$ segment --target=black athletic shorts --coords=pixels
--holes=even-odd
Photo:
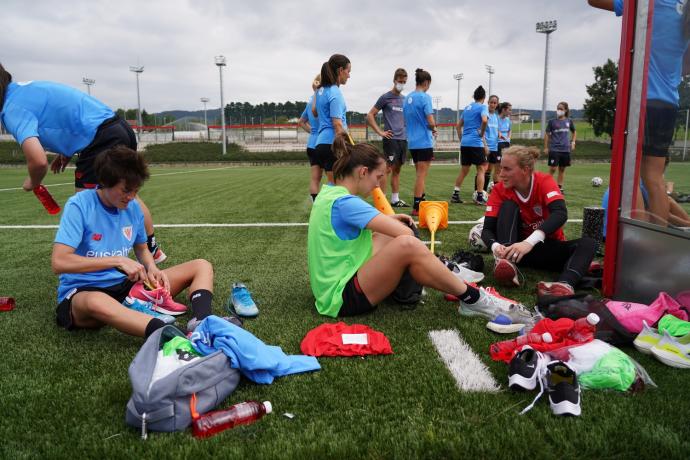
[[[410,149],[410,153],[415,164],[419,162],[428,161],[432,161],[433,157],[433,148],[425,148],[423,149]]]
[[[483,147],[479,147],[461,146],[461,165],[467,166],[468,165],[480,165],[486,163],[487,161],[486,155]]]
[[[549,167],[567,167],[571,166],[570,152],[557,152],[549,151],[548,162]]]
[[[95,291],[105,293],[119,302],[122,303],[128,295],[134,283],[126,278],[123,282],[104,288],[88,286],[74,289],[59,303],[56,309],[56,319],[57,325],[68,330],[74,330],[79,328],[73,324],[72,307],[71,303],[73,296],[79,292],[91,292]]]
[[[508,142],[499,142],[498,145],[497,155],[499,163],[502,156],[502,151],[505,149],[509,148],[511,144]]]
[[[644,139],[642,151],[643,155],[659,157],[668,157],[669,153],[669,148],[673,140],[675,125],[678,109],[675,105],[659,100],[647,100],[646,113]]]
[[[335,162],[335,156],[332,150],[332,144],[320,144],[315,147],[314,164],[319,166],[326,171],[329,172],[333,170],[333,165]]]
[[[383,150],[387,160],[388,165],[393,165],[395,164],[402,165],[406,162],[407,144],[407,140],[391,139],[383,138]]]
[[[488,158],[488,162],[492,164],[500,163],[500,153],[497,149],[496,151],[490,151]]]
[[[307,148],[306,150],[310,165],[311,166],[318,166],[315,159],[316,151],[314,148]]]
[[[95,171],[93,168],[93,162],[97,156],[107,150],[116,146],[123,145],[137,151],[137,141],[135,133],[127,122],[121,119],[116,115],[102,123],[98,128],[95,136],[91,143],[78,154],[78,159],[76,163],[75,178],[75,187],[89,189],[94,188],[98,185]]]
[[[338,317],[353,316],[370,312],[377,308],[371,304],[361,289],[356,273],[348,282],[345,287],[342,294],[343,303],[338,313]]]

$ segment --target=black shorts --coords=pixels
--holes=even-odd
[[[479,147],[461,146],[461,165],[465,166],[470,165],[481,165],[487,162],[486,155],[483,147]]]
[[[419,162],[428,161],[432,161],[433,157],[433,148],[425,148],[423,149],[410,149],[410,153],[415,164]]]
[[[335,156],[332,150],[332,144],[318,144],[315,149],[314,161],[313,165],[319,166],[326,171],[329,172],[333,170],[333,165],[335,162]]]
[[[310,165],[311,166],[318,166],[315,159],[316,150],[313,148],[307,148],[306,150]]]
[[[500,163],[500,160],[502,156],[502,151],[510,147],[510,142],[499,142],[498,145],[497,155]]]
[[[342,294],[343,303],[338,313],[338,317],[353,316],[370,312],[377,308],[371,304],[361,289],[356,273],[347,283]]]
[[[571,166],[570,152],[555,152],[549,151],[548,162],[549,167],[567,167]]]
[[[643,155],[659,157],[668,157],[669,153],[669,148],[673,140],[678,109],[675,105],[659,100],[647,100],[644,138],[642,151]]]
[[[490,151],[488,158],[488,162],[492,164],[500,163],[501,155],[500,157],[500,153],[497,149],[496,151]]]
[[[119,302],[122,303],[128,295],[134,283],[126,278],[123,282],[104,288],[87,286],[75,289],[66,296],[58,305],[56,309],[56,319],[57,325],[68,330],[74,330],[79,328],[73,324],[72,307],[71,303],[73,296],[79,292],[95,291],[105,293]]]
[[[383,150],[387,160],[388,165],[402,165],[406,162],[407,144],[406,140],[391,139],[383,138]]]
[[[97,187],[97,179],[93,164],[96,157],[101,153],[116,146],[123,145],[137,151],[137,141],[135,133],[127,122],[121,119],[117,115],[105,121],[100,125],[92,142],[79,153],[75,173],[75,187],[88,189]]]

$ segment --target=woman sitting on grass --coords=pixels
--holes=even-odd
[[[154,312],[151,304],[136,301],[128,307],[122,304],[136,283],[147,282],[154,286],[162,286],[164,293],[157,289],[156,309],[165,309],[172,314],[183,314],[187,307],[172,301],[171,297],[188,288],[194,317],[190,324],[211,314],[213,279],[213,268],[209,262],[198,259],[163,270],[158,269],[148,248],[142,209],[135,198],[144,181],[150,176],[142,155],[127,147],[117,146],[99,155],[93,163],[100,188],[86,190],[71,197],[66,204],[55,239],[52,255],[52,267],[55,274],[60,274],[56,315],[57,324],[68,330],[98,328],[109,325],[127,334],[146,337],[173,318]],[[133,247],[137,261],[128,257]],[[138,284],[135,289],[141,290]]]
[[[406,269],[419,284],[459,296],[461,313],[468,315],[481,315],[493,319],[499,313],[508,312],[510,304],[484,291],[467,285],[446,268],[413,233],[414,222],[410,216],[402,214],[389,216],[383,214],[360,198],[368,196],[386,173],[386,161],[382,154],[370,144],[363,143],[352,145],[347,142],[345,135],[338,135],[332,145],[337,158],[334,167],[335,185],[325,185],[318,195],[311,212],[308,233],[308,259],[311,287],[316,300],[315,305],[320,314],[333,317],[355,315],[371,311],[394,291]]]

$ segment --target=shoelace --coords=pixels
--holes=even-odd
[[[550,361],[546,362],[546,357],[540,352],[536,351],[537,355],[536,373],[540,388],[539,392],[532,402],[520,412],[520,416],[524,414],[531,410],[544,393],[545,387],[547,385],[548,369],[548,365],[558,362],[557,360]]]
[[[248,289],[244,288],[237,288],[234,294],[235,297],[241,304],[246,305],[252,303],[253,303],[253,301],[249,292]]]

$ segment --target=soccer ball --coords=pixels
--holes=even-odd
[[[470,231],[468,239],[471,248],[478,251],[482,251],[488,249],[481,238],[481,234],[483,229],[483,223],[476,224]]]
[[[487,204],[486,203],[488,199],[488,195],[486,191],[474,191],[472,196],[474,202],[480,202],[480,201],[485,204]]]
[[[593,187],[600,187],[603,183],[603,179],[600,177],[593,177],[591,181]]]

